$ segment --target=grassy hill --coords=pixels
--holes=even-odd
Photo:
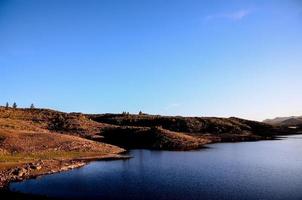
[[[49,110],[29,109],[10,109],[0,108],[0,186],[11,180],[18,180],[35,175],[64,170],[69,165],[74,167],[78,165],[75,161],[106,158],[119,157],[118,154],[126,151],[119,147],[86,139],[82,137],[78,137],[89,133],[93,134],[93,132],[99,129],[103,125],[100,123],[95,123],[75,115],[70,115],[59,112]],[[61,115],[64,123],[61,123]]]
[[[74,136],[70,140],[74,139],[92,142],[92,140],[96,141],[100,144],[104,145],[104,143],[115,144],[128,148],[135,147],[161,149],[176,149],[181,150],[197,148],[206,143],[218,141],[236,141],[258,139],[265,139],[278,133],[274,126],[268,124],[236,118],[194,117],[175,117],[143,114],[139,115],[119,114],[99,114],[93,115],[77,113],[67,113],[46,109],[17,109],[7,108],[0,107],[0,131],[12,134],[2,134],[3,141],[8,141],[8,135],[32,133],[38,135],[32,138],[37,141],[41,136],[57,138]],[[46,140],[42,142],[49,146]],[[1,151],[7,151],[6,147]]]

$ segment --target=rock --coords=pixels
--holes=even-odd
[[[20,177],[24,176],[27,172],[28,171],[24,168],[20,168],[16,171],[16,175],[19,177]]]
[[[7,178],[3,178],[5,177],[1,175],[0,180],[0,182],[4,182],[6,179]]]
[[[36,166],[36,170],[38,170],[42,169],[42,166]]]
[[[31,169],[35,170],[39,170],[43,167],[38,163],[39,164],[30,163],[29,165]]]
[[[39,165],[34,165],[30,167],[35,170],[39,170],[43,167]]]

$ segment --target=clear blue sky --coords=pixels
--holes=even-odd
[[[298,0],[232,0],[228,1],[220,0],[100,0],[67,1],[60,0],[0,0],[0,104],[17,101],[19,106],[27,107],[33,102],[36,106],[56,109],[69,112],[76,111],[91,113],[117,112],[128,111],[135,114],[140,110],[147,113],[167,115],[240,117],[258,120],[277,116],[302,115],[302,2]]]

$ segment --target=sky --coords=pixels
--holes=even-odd
[[[137,114],[140,110],[146,113],[166,115],[236,117],[258,120],[280,116],[302,115],[302,0],[296,0],[155,0],[78,0],[0,0],[0,105],[16,102],[19,107],[29,107],[32,102],[36,107],[49,108],[69,112],[102,113],[119,113],[125,111]]]

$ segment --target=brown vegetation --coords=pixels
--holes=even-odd
[[[252,135],[265,136],[270,136],[275,134],[277,130],[273,126],[259,122],[258,122],[231,117],[231,118],[202,117],[173,117],[154,115],[129,115],[107,114],[102,115],[85,115],[89,118],[95,121],[102,123],[106,123],[118,126],[125,126],[148,127],[161,127],[164,129],[176,132],[180,132],[188,134],[195,136],[203,136],[207,134],[218,136],[226,134],[239,135],[243,134],[244,136],[248,133]]]
[[[0,173],[1,177],[0,186],[10,180],[17,180],[35,174],[41,174],[48,173],[50,168],[60,171],[62,162],[70,163],[73,160],[85,160],[93,158],[98,159],[118,156],[116,155],[126,150],[115,146],[86,139],[78,136],[84,136],[89,133],[93,133],[98,128],[102,126],[102,124],[90,122],[90,120],[84,121],[80,116],[76,117],[73,115],[69,116],[66,114],[49,110],[26,109],[6,109],[0,108]],[[35,169],[27,170],[26,173],[15,174],[14,171],[23,170],[26,165],[39,162],[43,160],[42,170]],[[61,116],[66,117],[66,121],[62,120],[61,129],[55,129],[57,120]],[[68,135],[61,133],[68,133]]]

